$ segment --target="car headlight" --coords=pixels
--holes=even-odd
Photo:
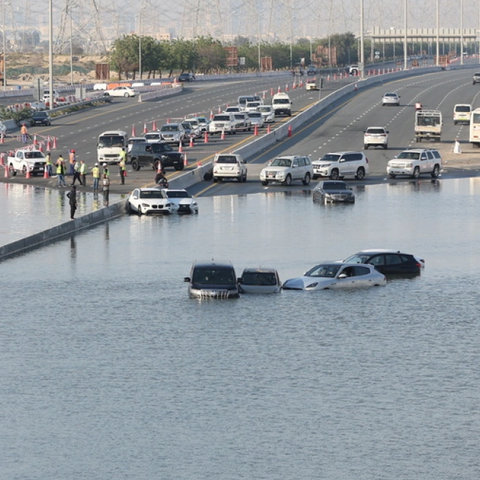
[[[150,206],[150,205],[146,203],[143,203],[141,204],[142,208],[149,208]]]
[[[410,162],[408,163],[406,163],[405,166],[406,168],[410,168],[414,165]]]
[[[279,178],[283,178],[285,176],[285,172],[281,171],[279,173],[278,171],[276,176]]]
[[[307,289],[314,288],[318,286],[318,282],[313,282],[315,283],[310,284],[305,287]]]

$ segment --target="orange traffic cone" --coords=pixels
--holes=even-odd
[[[268,124],[267,129],[267,134],[271,133],[271,128],[270,124]]]
[[[46,168],[44,168],[44,174],[43,178],[46,179],[50,178],[49,177],[48,169]]]
[[[281,93],[281,89],[279,85],[278,88],[277,93]]]
[[[255,124],[254,129],[254,134],[252,135],[257,136],[258,136],[258,126],[259,125]]]
[[[192,148],[194,147],[194,141],[193,137],[190,137],[189,147]]]
[[[31,178],[31,174],[29,168],[27,168],[26,171],[25,177],[26,179],[30,179]]]
[[[3,132],[0,137],[0,143],[3,144],[5,143],[4,136]]]
[[[48,152],[51,148],[51,142],[50,137],[47,137],[46,149]]]
[[[156,131],[157,130],[156,121],[153,121],[152,126],[152,131]]]
[[[293,126],[289,125],[288,130],[288,137],[292,137],[292,127]]]
[[[143,133],[148,133],[148,130],[147,125],[148,124],[144,123]]]
[[[184,154],[184,167],[187,167],[188,165],[188,163],[187,154]]]
[[[225,132],[222,128],[221,139],[222,140],[226,139],[225,138]]]
[[[52,149],[56,149],[57,147],[57,138],[55,137],[53,137],[53,144]]]
[[[208,132],[205,132],[204,141],[204,143],[208,143],[209,142],[208,139]]]
[[[289,91],[289,87],[287,83],[286,86],[285,91]]]
[[[132,127],[131,136],[134,137],[136,136],[136,132],[135,127],[133,124]]]
[[[9,167],[10,166],[6,165],[4,167],[4,176],[5,178],[9,178]]]
[[[212,120],[214,116],[213,113],[213,111],[211,111],[210,114],[210,119]]]
[[[179,153],[183,153],[183,145],[182,147],[183,143],[181,141],[179,144],[178,151]]]
[[[33,144],[36,146],[38,143],[37,139],[37,135],[34,135],[34,139]]]
[[[5,155],[3,151],[0,155],[0,165],[4,165],[5,164],[4,161],[4,155]]]
[[[170,120],[168,117],[167,119],[167,124],[171,123],[170,122]]]

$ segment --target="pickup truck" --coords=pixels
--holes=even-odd
[[[26,176],[28,170],[32,176],[44,174],[46,159],[44,153],[39,150],[19,149],[13,155],[9,154],[7,161],[10,173],[14,176],[19,172]]]
[[[439,142],[441,138],[442,124],[443,124],[441,111],[437,110],[425,110],[417,110],[415,114],[415,141],[420,142],[424,139],[428,140],[432,139],[437,142]]]

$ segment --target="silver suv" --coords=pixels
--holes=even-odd
[[[354,152],[349,151],[345,152],[341,152],[329,153],[320,158],[319,160],[312,162],[313,168],[313,179],[320,177],[328,177],[333,180],[346,177],[347,176],[354,177],[358,180],[362,179],[367,175],[369,170],[368,165],[368,160],[362,152]]]
[[[313,175],[312,164],[310,158],[306,156],[293,156],[285,156],[277,157],[265,168],[261,170],[260,177],[263,186],[268,185],[269,182],[279,182],[288,186],[291,185],[292,181],[299,180],[305,185],[309,185]]]
[[[473,84],[480,83],[480,72],[477,72],[473,74],[473,78],[472,82]]]
[[[430,174],[432,178],[436,178],[439,176],[442,166],[442,161],[440,153],[434,149],[413,149],[403,151],[396,157],[388,162],[387,167],[387,173],[390,178],[394,178],[397,176],[408,176],[415,179],[419,177],[422,174]]]

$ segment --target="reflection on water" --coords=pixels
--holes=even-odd
[[[2,263],[1,369],[3,427],[0,442],[4,478],[55,479],[173,478],[178,479],[370,479],[375,478],[443,480],[478,478],[479,377],[478,266],[478,180],[430,181],[357,188],[355,205],[318,205],[307,192],[272,193],[237,197],[199,198],[199,216],[124,217],[51,246]],[[283,281],[299,275],[322,260],[338,260],[364,248],[396,248],[426,258],[426,268],[419,277],[389,281],[385,287],[364,290],[308,292],[285,291],[275,295],[243,295],[238,301],[198,301],[189,299],[184,281],[194,260],[231,260],[238,274],[246,267],[276,267]]]

